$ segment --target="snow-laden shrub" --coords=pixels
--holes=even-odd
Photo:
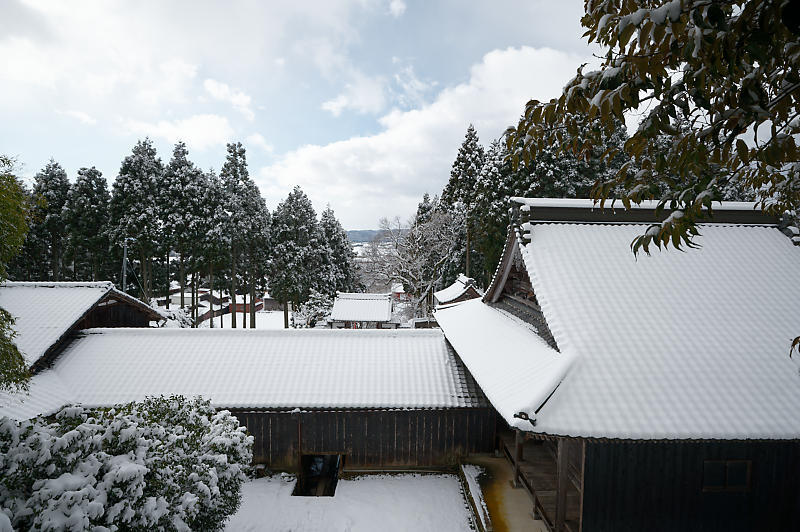
[[[0,417],[0,512],[6,513],[17,530],[140,530],[149,528],[163,530],[218,530],[240,505],[240,489],[252,458],[252,438],[229,411],[215,411],[208,401],[175,396],[151,398],[109,409],[89,409],[78,406],[65,408],[56,414],[54,423],[42,418],[22,422]]]
[[[322,293],[312,289],[308,300],[300,305],[300,308],[293,313],[292,322],[293,327],[298,328],[313,328],[319,323],[323,322],[330,316],[333,305],[333,299]]]
[[[164,322],[160,327],[167,328],[192,328],[193,321],[188,308],[182,308],[166,309],[162,307],[158,307],[157,309],[164,318]]]

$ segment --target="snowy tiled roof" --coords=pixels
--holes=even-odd
[[[36,377],[57,380],[69,393],[69,399],[61,403],[78,402],[90,406],[104,406],[141,399],[146,396],[164,394],[203,395],[219,408],[438,408],[485,406],[485,401],[453,352],[448,348],[441,331],[351,330],[301,330],[142,329],[89,329],[80,333],[67,347],[52,367]],[[38,404],[51,405],[37,394],[38,385],[32,391],[30,408],[22,413],[29,414]],[[8,410],[0,404],[0,415],[19,414],[20,408]]]
[[[15,319],[14,330],[18,333],[14,340],[29,366],[37,360],[95,304],[100,298],[114,288],[111,282],[9,282],[0,285],[0,307],[8,311]]]
[[[647,224],[619,224],[547,223],[523,224],[522,256],[538,301],[562,354],[575,359],[560,384],[538,413],[527,412],[535,421],[535,432],[574,436],[642,439],[800,439],[800,377],[796,361],[789,358],[789,341],[800,333],[800,250],[774,226],[756,225],[707,224],[700,227],[699,249],[680,252],[672,249],[634,257],[630,249],[631,241],[646,230]],[[465,331],[453,330],[440,311],[436,316],[453,345]],[[540,342],[518,342],[514,348],[530,356],[540,356]],[[481,330],[506,346],[500,327],[486,326]],[[539,388],[528,387],[530,395],[537,398],[554,387],[544,380]],[[480,384],[483,370],[469,362],[470,356],[461,354]],[[723,205],[727,210],[752,209],[752,204]],[[505,371],[510,383],[519,369],[509,366]],[[483,356],[497,358],[497,350],[488,350]],[[537,201],[525,200],[535,212]],[[547,200],[549,206],[559,206],[559,201]]]
[[[502,417],[512,426],[530,430],[530,423],[516,416],[520,412],[532,415],[538,409],[566,374],[571,358],[556,351],[537,335],[531,326],[511,315],[486,305],[478,298],[461,303],[439,308],[435,313],[435,317],[458,354],[470,370],[486,396]]]
[[[391,320],[392,314],[392,294],[356,293],[350,293],[338,292],[331,313],[331,320],[338,321],[387,322]]]
[[[459,274],[453,284],[438,291],[434,292],[434,296],[440,304],[445,304],[454,300],[461,296],[471,288],[475,289],[479,296],[480,294],[474,286],[474,279],[470,278],[463,274]]]

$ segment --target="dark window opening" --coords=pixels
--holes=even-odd
[[[714,491],[737,492],[749,491],[751,482],[752,465],[752,461],[748,460],[705,460],[703,467],[703,491]]]
[[[344,456],[336,454],[326,455],[302,455],[300,472],[292,496],[334,496],[340,470],[343,465]]]

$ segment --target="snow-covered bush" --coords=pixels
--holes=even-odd
[[[293,313],[293,327],[300,328],[313,328],[318,323],[324,322],[330,315],[333,305],[333,300],[328,296],[313,289],[310,292],[309,298],[305,303],[301,304],[299,309]]]
[[[174,396],[151,398],[109,409],[89,409],[78,406],[63,408],[53,422],[40,418],[22,422],[0,417],[0,508],[18,530],[140,530],[150,528],[164,530],[218,530],[240,505],[240,489],[252,458],[252,438],[229,411],[215,411],[208,401]]]
[[[162,307],[158,307],[157,310],[161,313],[165,320],[161,327],[166,328],[192,328],[193,321],[188,308],[182,308],[166,309]]]

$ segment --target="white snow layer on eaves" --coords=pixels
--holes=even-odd
[[[572,362],[572,358],[553,349],[527,324],[509,314],[489,306],[477,298],[468,301],[440,308],[435,313],[435,317],[446,336],[493,406],[509,425],[526,430],[532,430],[532,424],[519,415],[523,415],[533,419],[537,417],[536,412],[566,375]]]
[[[789,341],[800,333],[800,248],[774,227],[708,224],[700,226],[700,248],[683,252],[672,249],[633,256],[629,243],[645,231],[648,225],[554,224],[528,224],[523,257],[543,313],[561,351],[575,357],[576,363],[537,417],[536,431],[558,435],[637,439],[800,439],[800,376],[797,363],[789,357]]]
[[[111,282],[6,282],[0,288],[0,307],[9,312],[15,319],[13,327],[17,334],[14,340],[29,367],[37,360],[87,311],[104,295],[114,288]]]
[[[34,379],[53,373],[69,392],[69,401],[91,406],[108,406],[142,399],[146,396],[178,394],[208,398],[218,408],[447,408],[485,405],[466,380],[463,369],[447,346],[441,331],[343,330],[314,330],[292,331],[196,329],[122,329],[90,329],[82,332],[65,349],[52,367]],[[29,400],[38,401],[40,395],[33,389]],[[1,406],[0,415],[10,415]]]

